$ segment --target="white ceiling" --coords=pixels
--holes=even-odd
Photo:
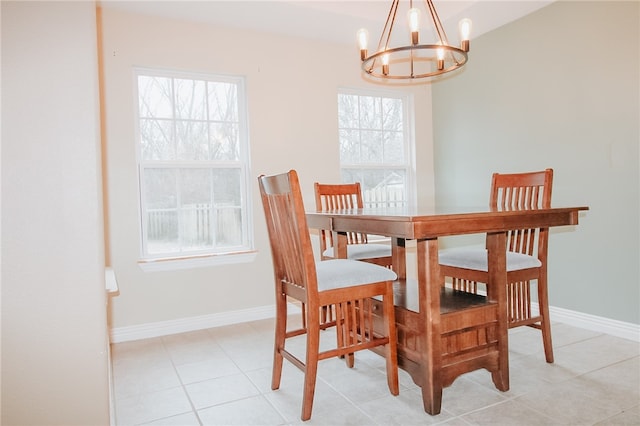
[[[235,0],[202,0],[196,1],[182,0],[176,1],[154,0],[126,1],[116,0],[100,0],[101,7],[122,9],[138,13],[165,16],[192,21],[212,23],[218,25],[342,43],[355,44],[355,34],[359,28],[367,28],[373,37],[378,37],[382,29],[391,5],[391,0],[356,0],[346,1],[318,0],[259,0],[255,1]],[[450,33],[451,41],[457,40],[457,21],[468,16],[473,22],[472,38],[519,18],[549,4],[555,0],[434,0],[434,4],[446,31]]]

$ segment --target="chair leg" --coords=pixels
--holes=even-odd
[[[390,288],[388,292],[383,297],[383,324],[389,338],[389,343],[385,347],[385,352],[387,379],[389,389],[392,395],[399,395],[398,365],[397,356],[397,335],[395,319],[395,309],[393,301],[393,290]]]
[[[279,389],[283,365],[283,360],[282,351],[285,345],[287,321],[287,303],[286,298],[283,294],[276,302],[276,321],[275,328],[274,351],[273,367],[272,374],[272,382],[271,386],[272,390]]]
[[[538,301],[541,320],[541,329],[546,361],[548,363],[554,363],[552,340],[549,311],[547,284],[547,279],[546,274],[541,274],[541,276],[538,280],[537,284],[538,290]]]
[[[303,421],[309,420],[311,416],[316,382],[317,371],[319,356],[319,342],[320,338],[319,319],[317,315],[313,315],[308,318],[307,338],[306,349],[306,357],[304,373],[304,384],[302,408],[301,419]]]

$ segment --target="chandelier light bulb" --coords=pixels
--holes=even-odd
[[[367,55],[367,48],[369,35],[367,30],[363,28],[364,29],[360,29],[357,33],[357,37],[361,55],[361,60],[364,61]]]
[[[420,10],[416,8],[411,8],[408,12],[409,29],[410,29],[412,40],[412,44],[416,45],[419,41],[419,35],[418,30],[419,32],[420,16]]]
[[[437,68],[438,70],[442,70],[444,69],[444,65],[445,49],[441,47],[436,49],[437,61]]]
[[[469,42],[472,25],[472,21],[466,18],[459,21],[459,27],[461,43],[461,47],[465,52],[469,52]]]
[[[382,66],[382,70],[384,75],[388,75],[389,69],[389,54],[383,54],[381,58]]]
[[[366,50],[367,48],[369,35],[367,30],[363,28],[357,32],[357,37],[359,46],[361,50]]]

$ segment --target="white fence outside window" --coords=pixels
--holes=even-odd
[[[369,208],[390,207],[402,207],[407,205],[405,198],[405,192],[403,188],[393,187],[380,187],[363,190],[363,202],[364,206]]]

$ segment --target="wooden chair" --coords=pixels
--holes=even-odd
[[[386,360],[387,382],[391,393],[397,396],[399,392],[395,321],[392,283],[397,277],[393,271],[377,265],[345,259],[338,259],[315,262],[298,179],[296,171],[271,176],[260,176],[258,180],[266,219],[273,261],[276,295],[276,325],[272,379],[272,389],[279,389],[284,357],[304,372],[304,385],[301,420],[308,420],[311,416],[316,379],[318,360],[348,355],[360,350],[383,347]],[[326,328],[330,324],[321,325],[318,313],[323,306],[332,307],[337,317],[332,324],[336,329],[338,343],[335,349],[320,351],[320,328]],[[301,301],[309,307],[307,317],[303,329],[287,330],[287,297]],[[384,333],[373,333],[373,303],[371,297],[382,296],[383,303]],[[286,349],[287,339],[306,333],[306,351],[304,361],[298,358]]]
[[[509,328],[520,326],[530,326],[541,330],[546,361],[550,363],[554,362],[549,314],[547,283],[547,267],[548,227],[538,229],[521,229],[510,231],[507,237],[507,300]],[[492,177],[490,204],[491,208],[502,210],[513,210],[549,208],[551,204],[553,169],[536,172],[507,174],[494,173]],[[488,270],[486,249],[469,247],[442,250],[439,254],[439,262],[443,277],[451,277],[454,288],[475,293],[478,291],[477,283],[487,283]],[[531,305],[531,284],[533,280],[537,280],[537,290],[539,314],[533,315]]]
[[[347,209],[356,209],[363,208],[363,201],[360,182],[341,184],[322,184],[315,181],[314,188],[317,211],[325,211]],[[347,236],[347,258],[372,263],[392,269],[391,244],[373,243],[368,243],[368,235],[363,233],[349,232]],[[329,230],[320,230],[320,256],[321,260],[335,259],[333,233]],[[331,321],[334,314],[331,310],[325,307],[321,313],[321,322]],[[306,307],[302,304],[303,322],[305,317]],[[351,367],[353,361],[351,358]]]
[[[321,184],[317,182],[313,185],[315,190],[316,207],[317,211],[323,211],[343,209],[356,209],[363,208],[363,202],[360,182],[345,184]],[[391,268],[391,248],[390,244],[369,243],[367,234],[351,232],[347,234],[347,258],[364,261]],[[321,259],[323,260],[335,258],[333,236],[331,231],[325,230],[320,230]]]

